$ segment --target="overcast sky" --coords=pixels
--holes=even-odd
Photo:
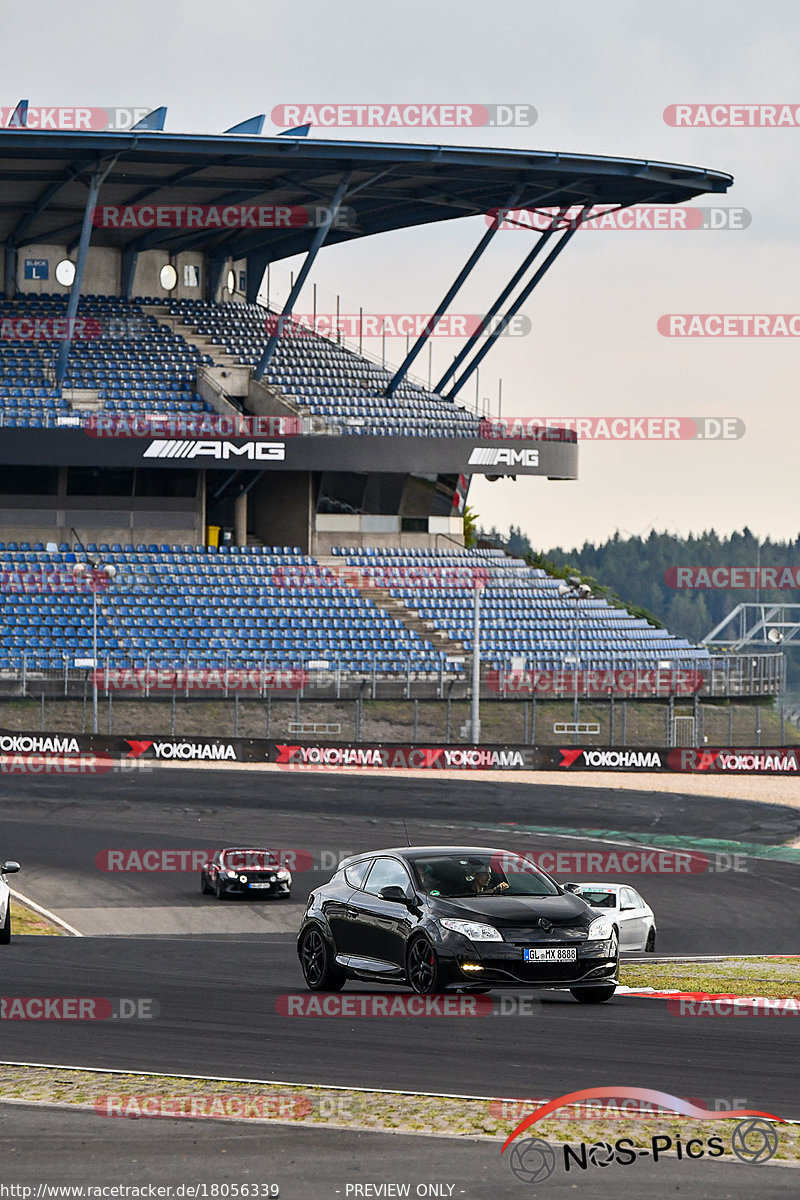
[[[469,497],[486,525],[520,524],[538,547],[602,539],[615,532],[751,528],[762,536],[796,537],[800,524],[791,499],[798,445],[797,339],[670,339],[657,333],[658,316],[669,312],[800,313],[797,200],[800,128],[672,128],[665,123],[662,110],[672,103],[800,103],[800,11],[792,0],[764,0],[751,10],[718,0],[675,0],[663,6],[640,0],[509,1],[493,7],[482,0],[406,0],[402,4],[309,0],[294,5],[251,0],[137,0],[135,6],[5,2],[2,17],[4,56],[2,107],[27,97],[33,105],[168,105],[168,130],[212,133],[280,104],[314,102],[531,103],[539,115],[533,128],[356,132],[363,138],[516,147],[633,156],[706,166],[732,173],[736,182],[727,196],[695,201],[746,208],[753,218],[746,230],[580,232],[523,311],[533,322],[529,336],[502,340],[482,369],[479,392],[495,405],[501,376],[504,415],[707,415],[740,417],[747,433],[739,442],[583,444],[577,483],[537,480],[473,485]],[[321,289],[374,312],[430,312],[486,227],[477,218],[331,247],[318,258],[314,278]],[[483,312],[530,248],[532,234],[500,234],[452,308],[457,312]],[[434,348],[434,372],[448,363],[454,343],[441,337]],[[324,137],[354,136],[341,129]]]

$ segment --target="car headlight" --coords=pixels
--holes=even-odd
[[[246,874],[242,874],[239,878],[241,883],[247,883],[248,881],[248,877]]]
[[[613,933],[613,926],[609,917],[605,916],[600,916],[592,921],[587,932],[587,940],[607,940],[611,938]]]
[[[226,877],[233,879],[237,878],[237,872],[233,870],[228,870],[224,873],[228,876]]]
[[[282,869],[278,871],[276,876],[278,880],[287,881],[291,879],[290,871]]]
[[[443,928],[460,934],[474,942],[485,941],[500,942],[504,940],[501,933],[491,925],[463,920],[444,918],[440,918],[439,923]]]

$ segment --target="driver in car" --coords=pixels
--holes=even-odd
[[[471,891],[477,894],[495,894],[508,890],[509,885],[505,880],[491,886],[491,872],[488,867],[481,865],[475,871],[470,881]]]

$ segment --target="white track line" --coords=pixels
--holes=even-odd
[[[53,913],[15,889],[10,889],[12,896],[21,903],[65,930],[70,936],[77,937],[85,936],[73,926],[64,921]]]

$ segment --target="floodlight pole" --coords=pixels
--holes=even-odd
[[[481,660],[480,637],[480,586],[476,584],[474,589],[473,633],[472,674],[471,703],[471,739],[474,746],[480,743],[480,670]]]

